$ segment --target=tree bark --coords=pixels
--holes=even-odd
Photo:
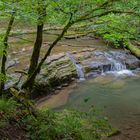
[[[11,16],[7,29],[6,33],[3,40],[4,49],[3,50],[2,62],[0,63],[2,63],[1,66],[1,74],[2,76],[0,86],[0,94],[2,94],[5,87],[5,83],[6,73],[6,67],[7,55],[8,41],[9,35],[11,31],[13,23],[14,23],[15,15],[16,12],[14,10],[11,15]]]
[[[130,52],[138,58],[140,59],[140,50],[136,45],[135,47],[132,43],[128,42],[127,45],[127,49],[131,51]]]
[[[33,73],[36,68],[37,67],[40,54],[41,46],[42,46],[43,36],[43,32],[44,20],[46,16],[46,6],[44,2],[46,1],[42,0],[38,0],[38,10],[37,8],[38,12],[38,18],[37,29],[37,33],[36,40],[34,46],[32,55],[30,60],[30,64],[28,72],[29,76]]]
[[[39,25],[37,27],[37,33],[36,40],[34,46],[33,52],[30,60],[30,64],[28,72],[29,75],[32,74],[38,63],[39,58],[40,54],[40,50],[42,45],[43,35],[43,24]]]

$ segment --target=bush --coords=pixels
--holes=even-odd
[[[17,102],[12,99],[8,99],[10,100],[0,100],[0,124],[1,126],[0,131],[3,132],[4,128],[10,128],[14,128],[18,136],[19,131],[26,133],[26,135],[27,139],[34,140],[94,140],[100,140],[102,136],[109,135],[112,130],[106,118],[99,116],[93,108],[88,112],[87,113],[78,111],[76,110],[64,110],[59,112],[55,112],[47,109],[38,111],[37,109],[36,116],[34,116],[26,112],[26,109],[22,107]],[[18,130],[17,132],[17,128],[19,128]],[[8,131],[7,129],[5,130]]]
[[[12,98],[8,100],[5,99],[1,99],[0,102],[0,128],[7,124],[8,123],[10,118],[12,118],[10,117],[14,115],[12,114],[15,114],[17,107],[17,105],[16,100],[15,102]]]
[[[94,112],[93,109],[88,112],[89,113],[80,112],[76,110],[65,110],[61,112],[55,112],[47,110],[43,111],[40,112],[38,117],[33,119],[31,116],[28,119],[28,128],[29,134],[28,132],[28,137],[33,140],[94,140],[100,140],[103,135],[107,135],[111,130],[111,128],[109,124],[108,123],[107,119],[103,118],[97,117],[95,111]]]
[[[139,20],[135,19],[136,23],[134,25],[134,23],[131,16],[121,15],[118,16],[114,14],[109,14],[109,15],[102,17],[96,22],[96,31],[98,35],[103,37],[103,39],[107,41],[107,42],[112,44],[116,47],[121,47],[125,44],[122,44],[126,42],[129,40],[133,39],[137,39],[138,37],[138,33],[137,29],[135,25],[138,21]]]

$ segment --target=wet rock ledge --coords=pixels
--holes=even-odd
[[[127,52],[125,52],[121,50],[105,51],[97,51],[94,49],[83,49],[85,50],[71,52],[69,53],[73,58],[76,61],[74,62],[70,59],[66,53],[61,53],[57,55],[53,55],[48,58],[43,66],[40,74],[38,75],[37,80],[37,85],[34,91],[35,91],[33,95],[38,96],[35,94],[44,95],[44,93],[54,93],[55,90],[58,90],[66,86],[71,82],[74,80],[79,78],[75,64],[76,65],[80,65],[84,74],[85,78],[91,77],[95,77],[99,75],[103,72],[114,70],[125,69],[129,69],[133,70],[140,67],[140,60],[135,57]]]
[[[104,72],[111,71],[117,71],[123,69],[129,69],[133,70],[140,67],[140,60],[138,59],[134,56],[122,50],[101,51],[98,51],[93,48],[94,49],[84,49],[80,51],[76,51],[65,53],[58,53],[60,54],[50,56],[45,62],[40,73],[37,77],[35,87],[33,91],[33,98],[35,98],[41,95],[51,94],[50,93],[54,94],[54,91],[59,90],[63,87],[67,86],[73,81],[80,78],[81,74],[86,78],[91,77],[95,77],[99,75]],[[16,74],[12,74],[10,75],[15,78],[13,78],[9,80],[7,85],[9,86],[18,81],[20,75]],[[20,86],[22,82],[22,79],[19,85]],[[79,71],[76,69],[80,68]],[[12,76],[12,75],[16,75],[17,76]]]

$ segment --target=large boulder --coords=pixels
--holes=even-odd
[[[56,86],[58,86],[62,84],[70,82],[74,77],[77,78],[78,78],[77,70],[75,65],[79,65],[80,64],[85,75],[85,77],[91,76],[96,76],[104,72],[110,71],[113,70],[117,70],[117,66],[119,70],[124,68],[129,69],[135,69],[139,67],[140,65],[140,60],[138,59],[134,56],[126,52],[121,50],[101,51],[96,51],[93,49],[83,49],[85,50],[70,52],[71,56],[70,56],[65,53],[61,53],[57,55],[53,55],[48,58],[43,66],[43,70],[42,68],[40,75],[38,77],[38,81],[45,83],[45,81],[49,81],[50,84],[55,87]],[[71,57],[73,58],[68,58]]]

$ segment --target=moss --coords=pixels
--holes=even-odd
[[[77,61],[81,61],[85,60],[85,57],[81,56],[77,58]]]
[[[91,72],[92,68],[91,68],[87,66],[88,67],[84,67],[84,72],[87,73]]]
[[[113,130],[108,133],[107,132],[107,137],[112,137],[120,134],[121,132],[121,131],[117,129],[113,129]]]
[[[70,61],[69,59],[61,59],[63,60],[59,60],[55,62],[55,65],[58,66],[63,65],[71,62]]]
[[[127,50],[128,48],[131,52],[133,54],[137,57],[140,58],[140,49],[136,46],[135,46],[129,42],[127,44]]]

